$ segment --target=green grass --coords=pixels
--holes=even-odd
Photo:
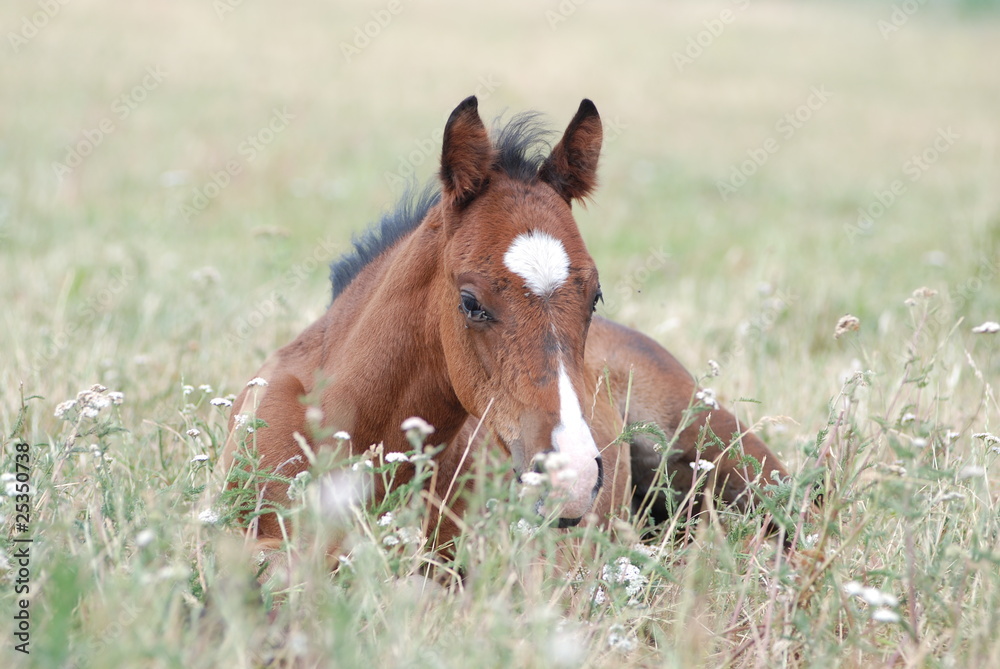
[[[585,2],[551,30],[547,16],[559,3],[402,5],[402,11],[349,63],[340,48],[387,3],[243,4],[220,19],[210,2],[130,6],[83,0],[66,4],[16,53],[7,36],[0,77],[0,300],[4,306],[0,342],[0,472],[16,475],[17,444],[27,443],[31,458],[30,656],[16,653],[16,498],[2,497],[0,616],[3,666],[261,666],[270,660],[305,666],[1000,666],[997,453],[982,433],[1000,434],[998,335],[975,335],[972,327],[1000,317],[1000,139],[999,24],[995,15],[931,3],[885,38],[878,29],[893,3],[613,3]],[[595,101],[610,130],[601,165],[601,190],[576,216],[601,273],[609,314],[658,338],[699,376],[717,359],[722,375],[710,381],[722,401],[758,430],[804,482],[821,462],[824,513],[801,527],[807,548],[789,555],[750,537],[759,519],[724,512],[697,525],[686,545],[655,534],[640,551],[635,529],[623,522],[611,533],[524,530],[525,500],[494,476],[475,500],[457,553],[468,578],[446,590],[414,577],[438,558],[405,541],[387,547],[385,536],[421,524],[415,500],[402,494],[390,524],[378,525],[386,509],[355,510],[332,526],[316,509],[315,476],[293,512],[305,527],[291,584],[253,588],[256,566],[237,531],[199,519],[222,488],[219,458],[228,413],[208,400],[238,392],[264,358],[321,314],[330,299],[325,264],[400,193],[386,177],[440,129],[449,110],[483,83],[483,114],[538,108],[561,130],[583,96]],[[98,383],[125,396],[92,419],[59,420],[55,406]],[[723,201],[717,184],[770,137],[780,146],[738,191]],[[106,118],[115,128],[61,181],[52,166]],[[679,72],[673,57],[728,7],[735,19]],[[195,216],[181,212],[232,157],[242,171]],[[775,127],[820,85],[831,94],[789,138]],[[157,65],[166,75],[124,119],[112,105]],[[948,127],[959,136],[915,181],[906,165]],[[851,581],[895,595],[895,622],[878,622]],[[250,161],[240,144],[267,125],[277,107],[294,116]],[[351,563],[330,574],[315,535],[340,535]],[[898,179],[906,188],[884,214],[859,227],[858,215]],[[5,35],[39,7],[23,2],[3,9]],[[834,325],[847,312],[860,318],[861,330],[833,339]],[[416,155],[418,180],[432,177],[435,149]],[[287,601],[272,620],[266,607],[275,596]],[[937,294],[905,300],[925,285]]]

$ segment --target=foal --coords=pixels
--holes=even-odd
[[[293,341],[270,356],[257,373],[267,387],[244,390],[234,403],[224,461],[230,467],[241,444],[235,417],[251,412],[268,424],[253,435],[261,468],[291,478],[308,467],[299,439],[315,450],[331,445],[310,428],[303,397],[313,397],[321,413],[322,434],[347,431],[356,454],[381,441],[386,452],[411,450],[399,425],[410,416],[419,416],[434,426],[433,442],[446,445],[436,458],[435,496],[460,516],[464,505],[459,496],[443,499],[473,460],[464,456],[479,423],[483,426],[471,448],[482,448],[485,435],[511,457],[513,470],[520,475],[548,453],[558,453],[565,475],[553,477],[553,489],[540,511],[557,515],[560,526],[571,526],[585,518],[604,519],[647,494],[664,457],[650,440],[639,436],[624,444],[616,439],[626,423],[652,422],[676,440],[664,463],[675,487],[689,489],[696,459],[712,460],[711,488],[726,503],[747,504],[752,476],[741,462],[747,454],[762,464],[760,484],[786,475],[783,465],[754,434],[742,434],[735,448],[722,449],[702,431],[706,429],[726,440],[743,433],[733,414],[721,408],[693,414],[688,411],[697,388],[693,377],[658,343],[634,331],[593,314],[602,296],[597,272],[571,213],[571,205],[594,191],[603,128],[596,107],[586,99],[548,156],[535,155],[542,135],[531,116],[517,116],[491,141],[472,96],[455,108],[444,129],[439,193],[426,194],[383,220],[380,228],[358,241],[355,252],[332,266],[334,299],[328,311]],[[256,520],[256,539],[274,546],[284,535],[276,514],[267,512]],[[262,503],[280,506],[287,503],[287,485],[273,478],[257,484]],[[446,540],[458,529],[442,514],[439,540]]]

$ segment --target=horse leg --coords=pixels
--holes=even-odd
[[[696,381],[669,352],[645,335],[605,319],[595,318],[588,338],[587,357],[589,366],[607,369],[612,395],[624,415],[627,410],[626,423],[651,422],[659,426],[673,444],[667,456],[667,473],[672,487],[683,494],[691,488],[698,473],[693,466],[700,460],[713,462],[714,468],[708,478],[710,491],[726,503],[742,508],[753,501],[748,489],[751,482],[767,484],[788,476],[784,466],[762,441],[740,424],[732,413],[722,408],[691,412],[690,408],[698,406]],[[630,443],[632,477],[636,490],[633,504],[640,503],[654,484],[663,456],[652,439],[645,435],[636,435]],[[744,455],[755,459],[760,467],[760,475],[744,460]],[[666,510],[662,500],[653,506],[654,518]]]
[[[296,434],[308,440],[305,416],[305,407],[301,399],[306,392],[300,380],[292,374],[278,370],[274,358],[268,360],[258,374],[268,384],[245,388],[234,402],[222,462],[227,475],[227,494],[239,495],[238,488],[248,496],[237,501],[245,510],[243,518],[247,525],[247,538],[255,542],[255,553],[262,553],[270,563],[261,578],[262,582],[277,570],[276,564],[283,561],[281,547],[289,536],[291,528],[281,521],[276,513],[265,513],[250,520],[248,516],[263,509],[288,505],[288,484],[266,477],[271,474],[290,479],[309,468],[309,462],[296,440]],[[267,426],[248,431],[245,426],[252,420],[263,421]],[[247,471],[251,475],[235,474],[236,469]],[[254,476],[253,468],[266,476]]]

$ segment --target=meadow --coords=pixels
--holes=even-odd
[[[0,665],[7,667],[1000,667],[1000,411],[995,388],[1000,363],[1000,266],[1000,17],[988,2],[513,2],[244,3],[240,0],[125,4],[96,0],[5,3],[0,88],[0,477]],[[304,528],[292,581],[256,588],[256,562],[218,500],[229,397],[240,391],[266,356],[322,314],[329,302],[328,264],[413,181],[433,179],[444,120],[459,101],[475,92],[484,118],[536,108],[561,130],[584,97],[594,100],[606,125],[600,189],[576,219],[601,272],[606,315],[654,336],[766,440],[795,473],[771,507],[799,543],[792,552],[759,535],[760,515],[719,510],[686,529],[687,540],[622,519],[610,532],[539,527],[517,486],[486,478],[452,563],[430,553],[411,530],[422,522],[419,496],[411,488],[377,508],[352,508],[347,518],[323,516],[314,492],[323,471],[299,482],[294,512]],[[340,535],[347,557],[330,573],[318,537]],[[810,485],[824,492],[819,514],[799,513]],[[572,571],[552,557],[582,543],[586,550]],[[431,564],[446,588],[418,578]],[[378,475],[391,477],[394,464],[376,460]],[[833,335],[845,314],[857,325]]]

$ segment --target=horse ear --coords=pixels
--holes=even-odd
[[[449,117],[444,131],[440,175],[444,199],[454,204],[462,204],[468,201],[478,193],[486,181],[493,159],[493,150],[485,127],[478,113],[478,102],[476,96],[470,96],[458,105]]]
[[[567,202],[584,198],[591,193],[596,186],[596,174],[603,134],[602,125],[596,106],[588,99],[584,99],[574,117],[569,124],[561,140],[553,149],[550,155],[543,163],[539,171],[539,178],[554,188]]]

